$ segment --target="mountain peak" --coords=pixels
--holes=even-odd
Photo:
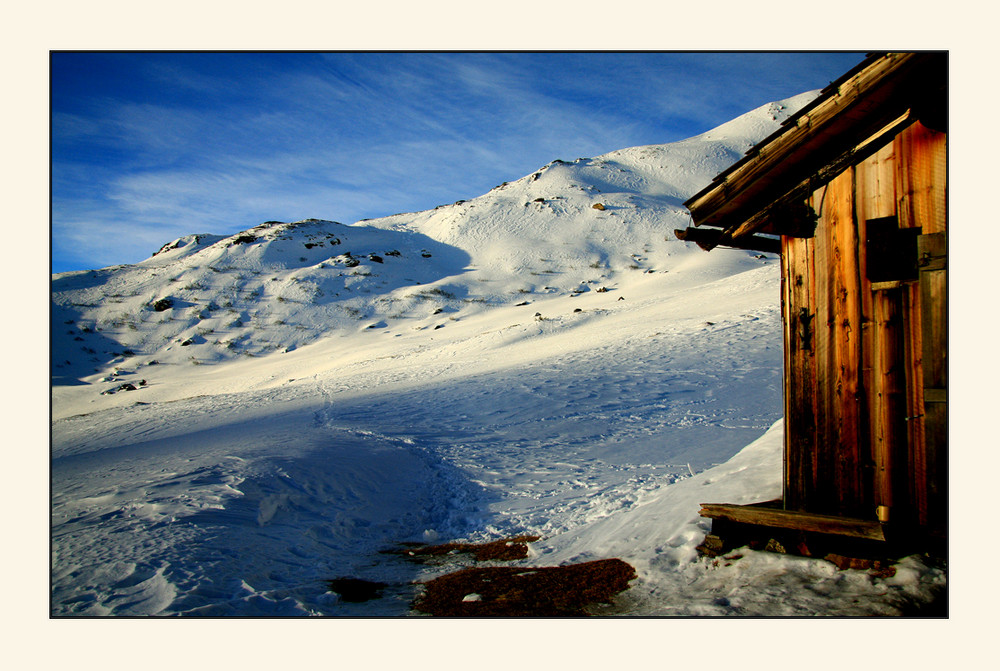
[[[718,265],[715,274],[742,271],[746,264],[724,265],[718,255],[706,258],[693,246],[674,239],[671,230],[685,227],[690,218],[682,203],[816,94],[810,93],[763,106],[704,134],[678,142],[621,149],[596,157],[553,161],[531,173],[472,198],[420,212],[402,214],[345,225],[335,221],[311,218],[293,222],[268,221],[232,235],[194,234],[172,240],[143,262],[89,273],[67,273],[53,276],[53,371],[57,377],[96,379],[117,365],[148,362],[217,363],[240,356],[258,356],[295,349],[324,338],[373,329],[389,333],[438,330],[452,321],[494,308],[516,306],[532,300],[575,295],[685,268]]]

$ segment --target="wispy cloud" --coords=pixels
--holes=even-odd
[[[137,261],[173,237],[192,232],[232,233],[268,219],[323,217],[345,222],[426,208],[483,193],[503,181],[514,180],[554,159],[592,156],[628,146],[674,141],[701,132],[769,100],[819,87],[859,60],[860,56],[737,54],[140,54],[68,55],[55,61],[53,84],[53,270]]]

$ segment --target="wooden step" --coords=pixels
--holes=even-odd
[[[867,520],[786,510],[765,506],[703,503],[700,512],[700,516],[715,519],[723,519],[738,523],[850,537],[879,541],[886,541],[882,525],[876,520]]]

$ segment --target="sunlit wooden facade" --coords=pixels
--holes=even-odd
[[[947,528],[947,53],[888,53],[874,54],[822,92],[818,98],[687,202],[695,226],[676,233],[708,250],[721,245],[781,254],[781,297],[784,333],[785,454],[783,500],[762,507],[706,506],[703,515],[749,523],[874,538],[943,539]]]

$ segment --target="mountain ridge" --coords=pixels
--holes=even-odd
[[[692,246],[672,238],[671,232],[689,221],[682,201],[817,94],[812,92],[762,106],[699,136],[673,143],[628,148],[570,162],[557,159],[531,173],[474,198],[415,213],[403,213],[347,225],[331,220],[270,221],[227,236],[203,233],[178,237],[140,263],[52,276],[52,369],[56,382],[103,380],[123,365],[142,367],[154,362],[215,364],[241,356],[258,356],[295,349],[332,335],[368,330],[435,330],[485,309],[612,289],[628,274],[671,272],[689,263],[708,267],[714,262]]]

